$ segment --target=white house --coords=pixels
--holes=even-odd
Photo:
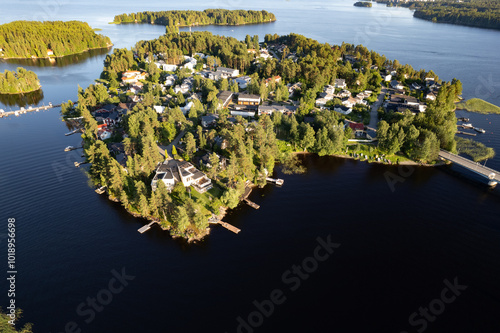
[[[335,79],[334,83],[334,87],[336,88],[345,89],[347,86],[345,80],[346,79]]]
[[[155,61],[155,65],[160,69],[164,71],[167,71],[172,72],[176,71],[178,66],[173,64],[168,64],[164,62],[166,61],[161,60],[156,62]]]
[[[342,105],[343,106],[336,106],[334,107],[334,111],[346,115],[350,114],[352,112],[352,108],[347,107]]]
[[[187,103],[186,106],[182,107],[180,107],[181,111],[184,115],[188,114],[192,107],[193,107],[194,103],[191,101]]]
[[[383,75],[383,78],[385,82],[390,82],[392,79],[392,75],[390,74],[386,74],[388,75]]]
[[[158,113],[160,114],[164,112],[165,108],[164,106],[153,106],[154,110]]]
[[[246,89],[248,85],[251,81],[251,78],[248,76],[242,76],[235,79],[233,80],[236,81],[240,89]]]

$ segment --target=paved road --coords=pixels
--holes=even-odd
[[[165,157],[165,149],[167,152],[169,157],[171,158],[173,157],[172,150],[172,146],[178,146],[178,144],[181,138],[185,135],[185,131],[181,131],[173,141],[167,146],[162,145],[158,145],[158,149],[161,155]]]
[[[492,173],[496,174],[495,175],[494,179],[500,182],[500,173],[497,171],[490,168],[484,166],[478,163],[463,157],[448,152],[444,150],[440,150],[439,156],[442,158],[465,167],[477,173],[479,173],[487,177]]]
[[[377,129],[378,121],[378,115],[377,111],[384,101],[384,96],[385,96],[387,92],[387,88],[386,87],[382,87],[381,92],[378,97],[377,101],[372,105],[370,112],[370,122],[368,126],[369,127],[373,129]]]

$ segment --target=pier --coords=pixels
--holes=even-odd
[[[83,129],[79,128],[77,129],[76,129],[68,133],[65,133],[65,136],[69,136],[75,134],[79,132],[82,132],[82,130]]]
[[[458,134],[459,134],[471,136],[475,136],[478,134],[472,133],[471,133],[460,131],[455,132]]]
[[[143,233],[151,229],[152,225],[156,223],[158,223],[158,221],[153,221],[149,223],[150,224],[145,225],[139,229],[138,228],[138,232],[142,234]]]
[[[246,198],[243,201],[248,205],[253,208],[255,209],[259,209],[260,207],[259,205],[253,202]]]
[[[252,191],[251,182],[249,181],[247,181],[245,185],[245,190],[244,194],[240,197],[240,201],[243,201],[251,207],[255,209],[259,209],[260,207],[260,206],[248,199],[248,198]]]
[[[209,224],[218,224],[227,229],[228,230],[232,231],[233,233],[237,234],[242,231],[238,228],[232,225],[225,222],[216,220],[211,220],[213,221],[209,221]]]
[[[61,104],[55,105],[51,103],[49,103],[49,105],[38,106],[34,107],[35,106],[30,106],[27,108],[21,107],[19,110],[9,111],[0,112],[0,118],[3,117],[7,117],[11,115],[19,116],[20,114],[24,114],[28,112],[32,112],[35,111],[37,112],[42,110],[43,111],[61,106]]]
[[[268,177],[265,179],[269,182],[274,183],[278,186],[282,186],[284,184],[284,180],[282,179],[276,179]]]
[[[500,180],[500,172],[492,169],[473,161],[455,154],[449,152],[444,150],[440,150],[439,156],[441,159],[449,161],[461,166],[471,171],[488,179],[490,186],[495,186]]]

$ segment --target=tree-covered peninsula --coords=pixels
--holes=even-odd
[[[59,57],[80,53],[93,49],[110,47],[112,44],[108,37],[95,33],[93,29],[85,22],[75,21],[61,22],[63,21],[47,21],[43,22],[31,21],[15,21],[7,24],[0,25],[0,58],[36,58]]]
[[[133,50],[117,49],[106,57],[101,78],[85,89],[79,88],[77,104],[65,103],[61,110],[66,117],[83,116],[85,160],[90,164],[89,174],[95,185],[104,186],[110,198],[121,203],[130,213],[156,221],[173,235],[194,239],[206,235],[209,220],[213,221],[227,208],[235,208],[248,191],[250,184],[264,186],[272,175],[276,164],[281,163],[284,172],[304,172],[296,152],[305,152],[354,158],[377,163],[393,163],[413,161],[431,163],[437,159],[440,148],[456,152],[456,122],[454,102],[461,93],[461,81],[443,82],[431,71],[419,70],[389,59],[360,45],[345,44],[332,46],[295,34],[283,36],[265,35],[265,43],[258,43],[258,36],[248,36],[242,41],[205,32],[166,33],[156,40],[138,42]],[[380,120],[375,134],[364,125],[370,122],[371,109]]]
[[[0,73],[0,94],[14,94],[25,93],[35,91],[41,88],[39,80],[36,73],[27,70],[19,66],[15,72],[7,70],[4,71],[4,73]]]
[[[366,7],[370,8],[372,7],[372,3],[370,2],[363,1],[359,1],[354,3],[354,6],[361,7]]]
[[[180,27],[196,25],[236,25],[264,23],[277,21],[274,14],[266,11],[240,10],[212,9],[207,9],[203,11],[183,10],[179,10],[152,12],[150,11],[127,14],[123,14],[115,16],[113,23],[148,23],[160,25],[164,25],[168,27]]]

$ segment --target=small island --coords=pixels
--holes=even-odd
[[[240,10],[212,9],[207,9],[203,11],[183,10],[179,10],[152,12],[150,11],[127,14],[123,14],[115,16],[113,23],[119,24],[122,23],[147,23],[159,25],[164,25],[168,27],[205,26],[206,25],[236,25],[253,24],[275,22],[276,18],[274,14],[266,11]]]
[[[363,1],[359,1],[354,3],[354,6],[361,7],[372,7],[372,3],[370,2]]]
[[[92,49],[107,48],[113,45],[108,37],[98,34],[85,22],[75,21],[61,22],[63,21],[47,21],[43,22],[31,21],[16,21],[6,24],[0,25],[0,58],[8,59],[13,58],[46,58],[61,57],[81,53]]]
[[[39,80],[36,73],[27,70],[19,66],[15,72],[6,70],[5,69],[4,73],[0,73],[0,94],[19,94],[31,92],[39,90],[41,87]]]

